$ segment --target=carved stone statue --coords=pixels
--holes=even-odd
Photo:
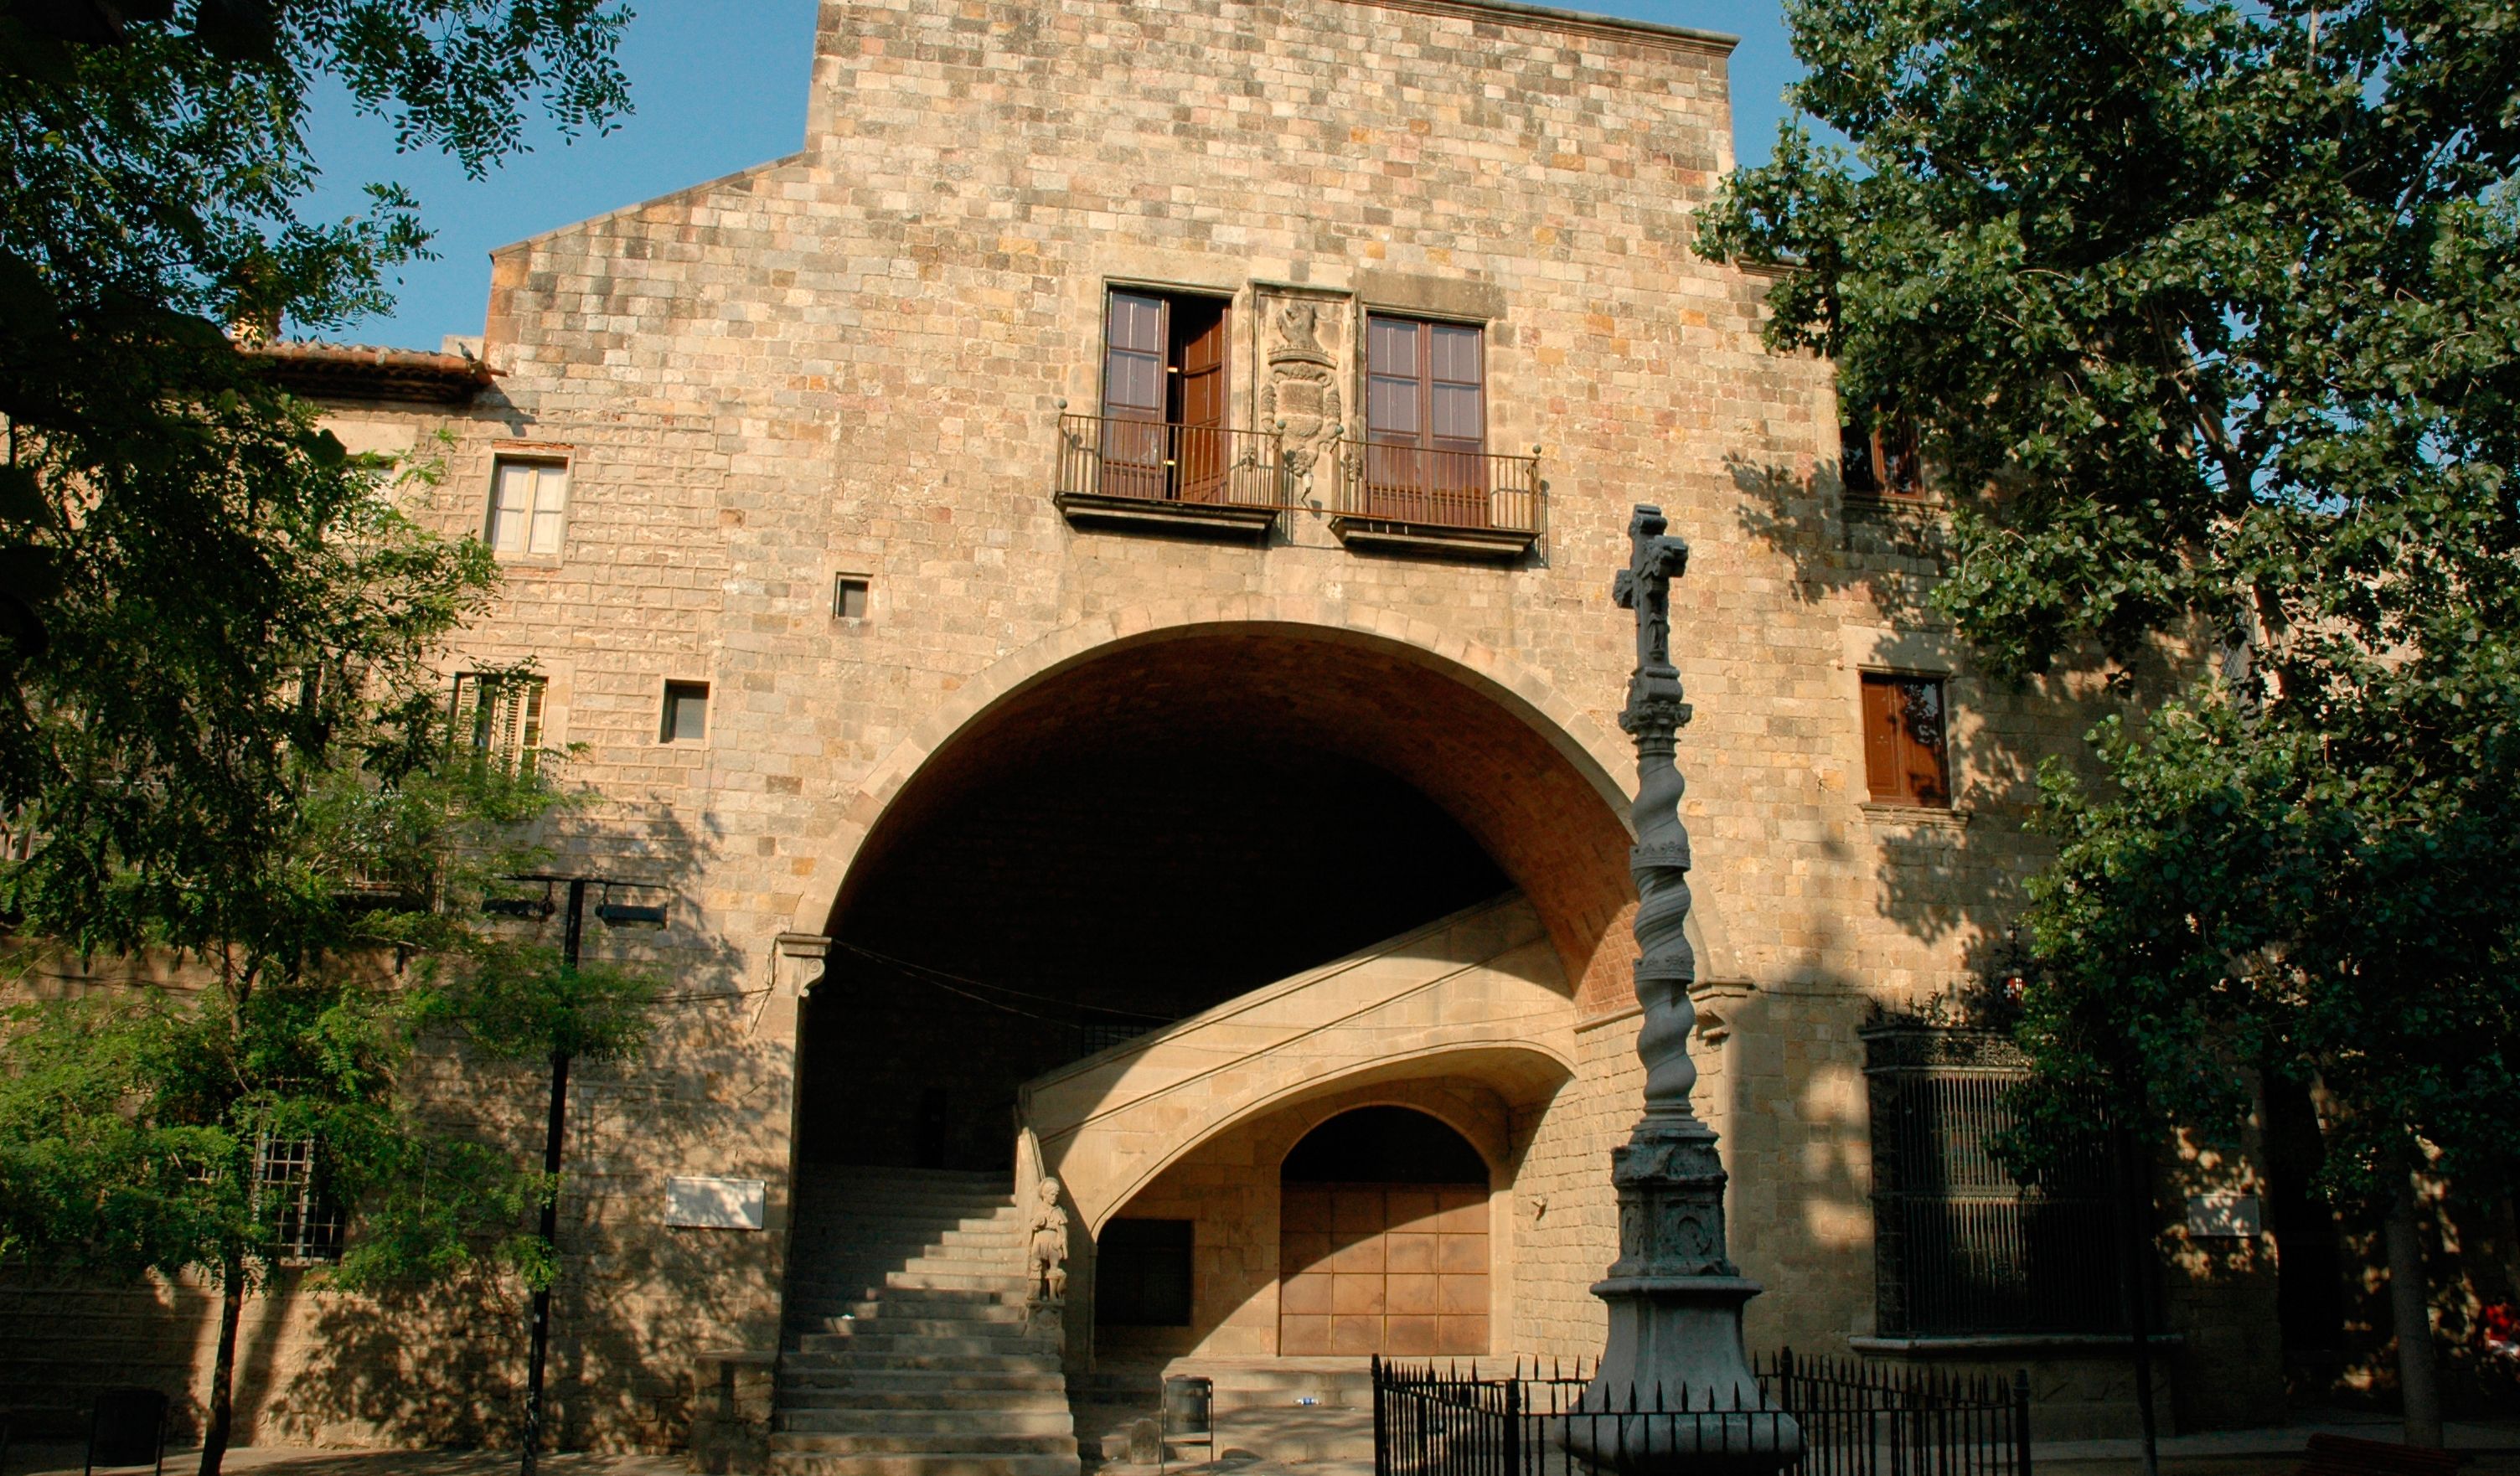
[[[1043,1179],[1038,1187],[1038,1201],[1029,1224],[1029,1252],[1032,1282],[1042,1300],[1054,1303],[1062,1301],[1067,1275],[1064,1266],[1068,1251],[1068,1215],[1058,1202],[1062,1187],[1056,1179]]]

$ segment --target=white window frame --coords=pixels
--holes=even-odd
[[[501,559],[560,559],[564,548],[570,472],[569,459],[545,455],[502,454],[494,459],[491,493],[484,524],[484,540]]]

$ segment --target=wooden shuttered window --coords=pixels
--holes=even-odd
[[[1103,495],[1196,502],[1222,501],[1228,472],[1227,304],[1219,299],[1116,289],[1109,292],[1106,312],[1102,491]]]
[[[1484,330],[1472,326],[1370,315],[1367,324],[1367,438],[1365,477],[1368,515],[1449,526],[1482,527],[1490,525],[1489,470],[1485,455]]]
[[[1874,802],[1944,808],[1951,804],[1947,743],[1947,717],[1943,682],[1937,678],[1867,671],[1862,677],[1863,718],[1868,793]]]
[[[512,772],[532,772],[543,743],[543,722],[546,682],[539,677],[500,673],[467,673],[457,676],[450,727],[454,741],[468,747],[490,762]]]

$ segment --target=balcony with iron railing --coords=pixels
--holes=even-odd
[[[1329,526],[1348,546],[1517,558],[1536,545],[1546,525],[1546,486],[1539,474],[1539,447],[1527,456],[1430,448],[1420,445],[1343,441],[1333,447],[1337,474]]]
[[[1061,412],[1055,503],[1072,521],[1202,527],[1261,537],[1294,504],[1280,433]]]

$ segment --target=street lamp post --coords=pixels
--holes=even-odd
[[[544,1160],[546,1184],[538,1230],[549,1267],[557,1267],[558,1177],[562,1164],[571,1054],[564,1049],[554,1049],[550,1059],[552,1071]],[[520,1465],[521,1476],[535,1476],[544,1417],[544,1389],[551,1320],[551,1292],[548,1280],[533,1293],[530,1319],[530,1340]],[[653,884],[617,881],[604,876],[538,872],[510,876],[511,881],[567,885],[562,943],[564,971],[574,977],[580,964],[587,893],[590,884],[609,889],[615,886],[646,887]],[[606,905],[598,906],[598,916],[609,925],[664,925],[664,908]],[[541,902],[493,899],[487,909],[504,915],[548,917],[554,910],[547,893]]]
[[[1725,1176],[1714,1132],[1695,1116],[1690,1097],[1698,1074],[1689,1056],[1695,962],[1684,930],[1689,907],[1689,843],[1678,807],[1686,786],[1675,763],[1677,732],[1690,716],[1670,649],[1670,588],[1686,568],[1688,551],[1657,508],[1640,506],[1630,523],[1632,560],[1613,586],[1616,603],[1635,611],[1639,656],[1619,724],[1636,740],[1640,768],[1631,867],[1640,899],[1633,927],[1640,951],[1634,977],[1642,1014],[1638,1049],[1645,1072],[1644,1112],[1627,1143],[1613,1151],[1613,1179],[1619,1206],[1620,1257],[1593,1291],[1608,1305],[1605,1354],[1579,1407],[1597,1417],[1570,1422],[1569,1446],[1596,1464],[1642,1476],[1683,1471],[1717,1476],[1754,1476],[1799,1458],[1805,1442],[1794,1420],[1766,1403],[1742,1350],[1741,1309],[1762,1287],[1740,1275],[1727,1255],[1724,1210]]]

